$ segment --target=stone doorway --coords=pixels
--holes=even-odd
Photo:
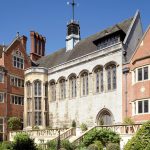
[[[96,119],[97,125],[112,125],[113,123],[113,116],[111,112],[107,109],[102,109],[98,114]]]

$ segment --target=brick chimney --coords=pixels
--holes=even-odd
[[[36,32],[32,31],[30,32],[31,44],[31,49],[30,56],[31,60],[36,61],[41,58],[41,57],[45,55],[45,48],[46,38],[41,35],[40,35]]]
[[[26,49],[27,37],[23,35],[21,38],[21,42],[23,46],[25,51],[26,51]]]

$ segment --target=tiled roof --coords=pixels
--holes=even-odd
[[[89,37],[84,39],[77,43],[73,50],[69,51],[66,52],[66,48],[61,49],[51,54],[41,58],[41,59],[37,61],[37,63],[39,67],[43,67],[50,68],[63,63],[74,59],[85,55],[89,53],[93,52],[97,50],[97,47],[93,42],[99,39],[114,33],[121,30],[126,34],[130,26],[133,19],[134,18],[130,18],[130,19],[124,21],[120,23],[106,29],[93,35],[89,36]]]

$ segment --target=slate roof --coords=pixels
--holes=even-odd
[[[50,68],[63,63],[69,61],[87,54],[93,52],[97,50],[97,47],[93,42],[101,38],[105,37],[105,36],[116,32],[121,30],[126,34],[130,26],[133,19],[134,18],[131,18],[124,21],[106,29],[93,35],[89,36],[89,37],[84,39],[77,43],[73,50],[66,52],[66,48],[61,49],[51,54],[41,58],[41,59],[37,61],[37,63],[39,67],[43,67]]]

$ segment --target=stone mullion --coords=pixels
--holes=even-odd
[[[59,83],[56,83],[56,101],[59,101],[59,92],[60,94],[59,87]]]
[[[27,108],[27,91],[26,90],[27,86],[23,87],[25,88],[24,92],[25,90],[24,96],[25,94],[24,99],[24,118],[23,116],[24,120],[24,127],[27,127],[27,111],[28,113]]]
[[[93,84],[92,80],[93,78],[93,74],[91,73],[89,73],[88,80],[88,84],[89,88],[88,86],[89,90],[89,95],[91,95],[93,90],[92,91]]]
[[[104,67],[103,69],[103,91],[106,92],[107,92],[107,71]]]
[[[31,95],[32,103],[32,121],[31,126],[35,126],[35,108],[34,110],[35,106],[34,108],[35,104],[34,95],[34,85],[32,85],[32,91]]]
[[[66,83],[66,88],[65,86],[66,90],[66,98],[68,101],[69,97],[69,91],[70,93],[69,84],[69,80],[66,80],[65,85]]]
[[[42,119],[41,117],[42,121],[42,125],[45,129],[46,125],[45,124],[45,83],[41,84],[43,85],[41,89],[42,94],[41,92],[42,96],[41,94],[41,109]]]
[[[80,98],[81,94],[80,95],[81,91],[81,86],[80,81],[80,77],[77,77],[76,80],[76,89],[77,95],[77,99]]]

